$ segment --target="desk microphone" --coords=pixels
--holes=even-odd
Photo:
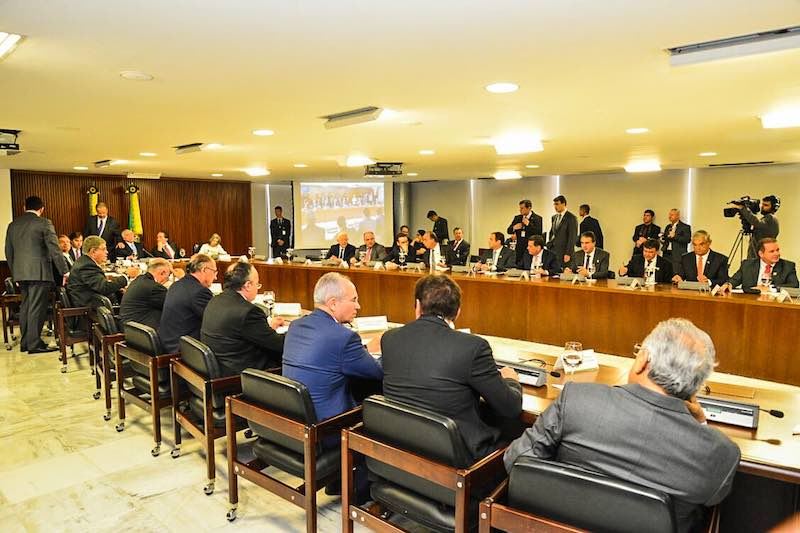
[[[145,247],[142,247],[142,251],[146,254],[151,258],[155,258],[154,257]]]
[[[765,412],[776,418],[784,418],[784,412],[779,410],[768,410],[760,408],[759,407],[759,411]]]
[[[556,378],[560,378],[561,377],[561,373],[557,371],[551,371],[550,370],[549,375]]]

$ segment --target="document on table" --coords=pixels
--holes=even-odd
[[[300,303],[281,303],[275,302],[273,309],[273,315],[290,316],[300,316],[302,312]]]

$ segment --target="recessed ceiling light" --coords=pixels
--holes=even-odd
[[[76,170],[88,170],[88,167],[86,166],[74,166],[73,169]]]
[[[204,150],[212,150],[221,148],[223,145],[219,143],[207,143],[209,144],[204,144],[202,148]]]
[[[430,149],[423,149],[425,150],[420,150],[418,153],[421,155],[434,155],[435,153],[435,151]]]
[[[252,177],[266,176],[270,174],[270,173],[266,168],[262,167],[252,167],[244,169],[244,172],[248,175]]]
[[[299,163],[292,165],[296,168],[306,168],[309,166],[306,164],[302,163]]]
[[[157,154],[152,152],[140,152],[139,155],[145,157],[153,157],[157,156]]]
[[[521,172],[514,170],[503,170],[497,171],[494,175],[495,180],[508,180],[521,179]]]
[[[133,81],[149,81],[153,80],[153,76],[147,73],[141,71],[129,70],[124,70],[119,72],[119,74],[122,78]]]
[[[649,132],[649,128],[638,127],[636,128],[632,128],[626,129],[626,133],[631,134],[641,134]]]
[[[712,157],[717,155],[719,155],[715,152],[707,151],[709,152],[700,152],[698,155],[702,157]]]
[[[17,45],[21,39],[21,36],[17,34],[12,34],[4,32],[0,32],[0,59],[1,59],[12,51]]]
[[[368,157],[359,155],[352,155],[347,157],[346,164],[347,167],[356,167],[370,165],[375,164],[374,160]]]
[[[252,134],[258,136],[270,136],[274,135],[274,131],[273,130],[265,129],[257,129],[252,131]]]
[[[527,167],[525,168],[533,169],[540,168],[540,165],[534,164],[530,164],[525,166]]]
[[[221,173],[212,173],[211,176],[214,177],[222,177],[225,175]]]
[[[661,170],[661,166],[659,161],[655,159],[640,159],[629,162],[625,167],[626,172],[630,173],[645,172],[652,172]]]
[[[498,82],[487,85],[485,88],[488,92],[496,94],[500,94],[511,93],[516,91],[520,88],[517,84],[509,82]]]
[[[418,173],[414,172],[409,172],[411,173],[407,173],[407,176],[412,177],[418,176]]]
[[[800,108],[788,109],[776,112],[770,113],[761,117],[762,127],[768,129],[798,127],[800,126]]]
[[[112,165],[119,165],[128,163],[128,161],[126,160],[113,160],[109,163]]]
[[[508,155],[543,151],[543,146],[540,138],[532,134],[521,133],[523,134],[508,134],[494,139],[490,142],[493,144],[498,155]]]

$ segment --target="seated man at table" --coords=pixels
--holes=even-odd
[[[415,253],[414,248],[410,245],[408,235],[401,232],[396,237],[396,242],[394,247],[389,252],[385,260],[385,265],[388,270],[397,269],[399,266],[418,261],[418,257]]]
[[[521,428],[515,423],[522,411],[522,391],[516,371],[507,367],[498,370],[489,344],[484,338],[454,330],[454,323],[461,310],[461,290],[451,277],[440,274],[423,276],[415,285],[415,320],[400,328],[387,331],[381,341],[384,374],[383,389],[386,398],[426,409],[449,417],[455,421],[473,460],[483,457],[518,435]],[[482,397],[492,412],[486,412],[481,406]],[[502,435],[501,428],[509,432]]]
[[[757,251],[758,257],[743,261],[740,268],[723,287],[726,292],[740,285],[745,293],[769,292],[772,287],[779,289],[783,287],[798,288],[798,280],[795,263],[781,258],[780,247],[777,239],[769,237],[759,240]]]
[[[176,259],[180,257],[180,248],[173,242],[169,238],[169,234],[165,231],[158,231],[156,237],[156,247],[151,252],[151,257],[158,257],[166,259]]]
[[[194,254],[186,266],[187,275],[175,282],[168,290],[164,301],[159,330],[159,335],[166,353],[176,353],[179,348],[180,337],[184,335],[200,340],[200,333],[203,316],[206,307],[213,297],[210,287],[216,281],[217,269],[214,259],[204,254]]]
[[[418,260],[426,265],[429,269],[431,265],[438,266],[444,266],[445,257],[441,246],[436,235],[432,232],[427,232],[422,236],[423,250],[422,255],[418,255]]]
[[[463,239],[463,229],[457,226],[453,231],[453,240],[451,241],[446,254],[446,261],[449,266],[465,266],[469,260],[470,256],[470,243]]]
[[[216,356],[224,376],[238,375],[246,368],[264,369],[280,366],[284,343],[284,336],[277,333],[274,329],[284,324],[284,319],[277,317],[269,320],[264,312],[253,303],[260,287],[258,271],[252,264],[245,262],[237,262],[232,265],[224,276],[224,291],[210,301],[205,310],[201,327],[201,341],[210,347]]]
[[[339,264],[350,261],[350,259],[355,257],[356,253],[356,247],[348,243],[349,238],[347,233],[342,231],[343,232],[338,233],[336,237],[337,244],[332,245],[327,253],[326,258],[331,260]]]
[[[351,409],[357,405],[351,393],[351,383],[354,378],[381,380],[384,375],[381,366],[364,347],[359,334],[343,325],[352,322],[360,308],[356,288],[348,278],[334,271],[321,276],[315,285],[313,294],[315,309],[312,313],[294,321],[287,332],[283,353],[283,376],[303,383],[309,390],[318,420],[323,420]]]
[[[592,470],[608,476],[664,491],[672,496],[680,531],[689,531],[702,512],[702,506],[712,506],[723,500],[730,490],[739,463],[740,449],[718,430],[706,425],[704,413],[694,396],[711,374],[715,364],[714,345],[707,334],[685,319],[669,319],[658,324],[643,342],[635,357],[628,376],[628,384],[614,387],[593,383],[567,382],[557,399],[538,418],[532,427],[510,445],[503,459],[509,472],[517,458],[525,456],[557,461]]]
[[[124,229],[121,234],[122,240],[118,242],[113,251],[113,256],[112,260],[115,261],[118,259],[127,259],[134,260],[143,258],[148,254],[143,251],[143,246],[139,243],[135,242],[135,234],[129,229]]]
[[[697,230],[692,236],[692,243],[693,251],[682,256],[679,266],[679,271],[674,273],[672,280],[675,284],[681,281],[691,281],[708,282],[711,286],[722,285],[728,280],[727,256],[711,250],[712,241],[709,233],[703,230]]]
[[[622,266],[619,270],[620,276],[627,276],[637,278],[646,278],[645,274],[649,272],[655,272],[655,283],[670,283],[673,276],[671,262],[658,255],[659,244],[658,240],[650,239],[643,244],[643,251],[642,255],[634,255],[626,266]]]
[[[66,235],[58,235],[58,243],[61,253],[65,260],[68,268],[71,268],[74,262],[74,261],[70,253],[71,247],[70,238]]]
[[[535,235],[527,239],[527,248],[526,252],[523,256],[523,270],[528,271],[532,274],[537,274],[541,276],[549,276],[561,273],[560,262],[553,252],[544,248],[544,238],[540,235]]]
[[[123,296],[120,307],[120,322],[124,324],[131,321],[138,322],[149,326],[157,330],[160,325],[167,289],[165,285],[169,280],[172,269],[171,264],[166,260],[157,257],[148,263],[147,271],[131,282]]]
[[[362,251],[364,254],[363,263],[366,264],[372,261],[376,261],[381,262],[385,260],[387,254],[386,249],[383,245],[376,243],[375,235],[372,231],[368,231],[363,234],[364,244],[359,247],[356,256],[350,259],[351,264],[355,264],[358,260]]]
[[[608,277],[609,272],[610,254],[606,251],[596,247],[595,242],[595,236],[593,232],[587,231],[580,235],[580,243],[581,249],[573,253],[567,266],[564,270],[565,273],[576,273],[586,278],[595,279],[604,279]]]
[[[101,237],[94,235],[86,238],[83,242],[82,254],[75,262],[71,269],[66,288],[72,307],[94,307],[96,303],[96,294],[111,297],[128,285],[129,281],[139,275],[139,269],[135,267],[129,267],[124,275],[107,278],[103,268],[108,258],[108,252],[105,241]]]
[[[477,266],[478,270],[495,272],[503,272],[509,269],[516,267],[516,253],[504,245],[504,234],[501,232],[494,232],[489,234],[488,243],[489,251],[480,257],[480,262]],[[488,263],[491,262],[491,267]]]

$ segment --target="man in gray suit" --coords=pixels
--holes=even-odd
[[[5,252],[13,279],[21,285],[22,301],[20,311],[21,351],[26,351],[31,354],[55,351],[56,347],[47,346],[41,339],[41,333],[46,317],[50,293],[56,279],[61,286],[64,275],[69,269],[61,252],[52,222],[42,216],[44,209],[44,204],[40,197],[32,196],[25,199],[25,213],[16,218],[7,228]]]
[[[763,238],[758,245],[758,258],[748,259],[743,261],[740,268],[722,288],[727,292],[733,288],[741,285],[744,292],[756,294],[765,291],[769,291],[771,287],[784,287],[797,288],[799,284],[794,262],[781,259],[780,254],[780,246],[775,238]]]
[[[554,253],[564,266],[568,265],[572,257],[574,250],[575,239],[577,234],[578,222],[576,216],[566,209],[567,201],[562,194],[553,199],[556,213],[552,216],[548,242],[546,247]]]
[[[366,263],[378,261],[382,262],[386,259],[387,255],[386,249],[383,245],[376,243],[375,234],[371,231],[367,231],[363,235],[364,244],[359,247],[355,257],[351,258],[350,262],[354,264],[358,262],[362,251],[364,254],[363,262],[366,266]]]
[[[524,434],[511,444],[504,457],[506,469],[510,471],[518,457],[525,456],[554,460],[595,471],[608,476],[664,491],[673,497],[679,531],[688,531],[700,517],[704,506],[712,506],[723,500],[729,492],[740,460],[740,449],[718,430],[705,424],[704,412],[696,400],[696,393],[713,371],[716,352],[709,336],[686,319],[670,319],[658,324],[647,337],[638,351],[628,376],[628,384],[614,387],[591,383],[567,382],[559,396]]]
[[[564,271],[567,274],[572,273],[576,273],[581,275],[588,279],[606,279],[609,275],[610,254],[606,251],[596,247],[595,242],[595,236],[593,232],[588,231],[581,234],[580,239],[581,250],[574,254]]]

